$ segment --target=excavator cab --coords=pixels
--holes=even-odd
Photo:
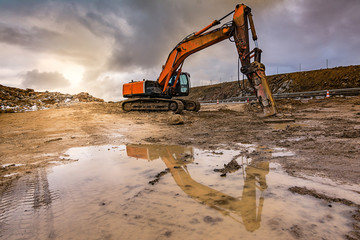
[[[186,72],[182,72],[180,75],[175,87],[174,86],[175,94],[173,95],[178,96],[188,96],[190,87],[190,74]],[[169,82],[169,86],[173,86],[174,83],[176,78],[177,74],[174,74],[171,78]]]

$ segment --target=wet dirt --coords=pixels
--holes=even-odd
[[[209,155],[222,157],[227,150],[238,151],[246,147],[248,151],[242,152],[246,159],[250,158],[255,162],[267,161],[280,167],[290,176],[308,181],[306,187],[295,181],[287,187],[285,192],[292,187],[303,187],[322,194],[326,190],[326,196],[333,198],[340,198],[360,204],[353,199],[359,198],[360,190],[359,185],[360,167],[358,163],[360,156],[359,116],[360,110],[360,97],[300,101],[288,100],[276,101],[282,119],[295,119],[295,122],[277,124],[265,122],[259,115],[261,111],[257,108],[241,104],[216,105],[204,105],[199,113],[183,112],[184,125],[170,125],[168,120],[172,113],[135,113],[123,113],[118,103],[86,103],[42,111],[7,114],[0,114],[0,191],[3,203],[7,189],[12,188],[17,181],[23,182],[22,187],[17,187],[19,194],[28,194],[29,199],[37,196],[37,206],[42,206],[50,199],[47,194],[36,194],[31,189],[35,186],[32,179],[43,179],[42,167],[61,163],[73,164],[73,160],[68,158],[65,153],[69,148],[102,145],[120,146],[127,143],[191,146],[208,151]],[[148,187],[159,187],[173,175],[169,172],[155,176],[168,168],[163,165],[145,181]],[[280,219],[276,221],[280,228],[292,229],[296,237],[306,239],[302,233],[311,231],[311,226],[302,226],[296,223],[290,227]],[[227,173],[225,178],[213,169],[221,169],[233,159],[229,158],[224,162],[209,169],[211,176],[225,180],[231,177],[233,173]],[[193,221],[222,224],[226,221],[216,221],[218,217],[208,214]],[[164,232],[165,237],[174,237],[177,233],[169,231]],[[39,184],[36,189],[45,189],[47,185]],[[319,201],[310,193],[306,197]],[[154,186],[147,182],[158,179]],[[19,216],[24,212],[17,209]],[[353,230],[360,229],[355,224]],[[350,217],[350,221],[359,221]],[[243,171],[242,167],[235,173]],[[237,158],[236,163],[242,166]],[[159,204],[163,202],[159,196]],[[13,201],[10,196],[7,201]],[[296,196],[301,194],[289,193]],[[185,160],[190,156],[183,156]],[[49,196],[56,196],[55,192]],[[284,200],[289,197],[284,195]],[[316,183],[322,183],[319,187]],[[354,239],[360,239],[355,235]],[[336,204],[345,205],[341,202]]]
[[[0,239],[9,239],[135,239],[235,239],[239,236],[248,239],[341,239],[352,231],[352,215],[355,211],[354,206],[348,206],[338,202],[332,202],[330,208],[328,201],[289,192],[288,187],[297,185],[311,188],[315,185],[327,194],[326,185],[287,175],[279,164],[254,160],[246,154],[255,151],[253,146],[238,145],[239,150],[220,149],[216,151],[203,150],[187,146],[134,144],[116,146],[111,145],[70,148],[63,157],[73,162],[66,164],[59,163],[51,168],[41,168],[15,181],[4,192],[1,199]],[[223,177],[212,170],[225,165],[235,159],[241,167]],[[344,190],[341,185],[333,185],[332,189],[359,204],[359,199],[354,198],[352,190]],[[148,184],[154,177],[159,179],[156,185]],[[274,150],[263,149],[264,155]]]

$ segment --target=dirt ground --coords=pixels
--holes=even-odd
[[[262,148],[282,147],[296,154],[291,157],[273,157],[272,161],[280,162],[289,174],[297,176],[304,174],[326,177],[336,181],[351,184],[358,184],[360,173],[359,161],[360,157],[360,97],[335,98],[316,100],[283,100],[277,102],[281,118],[295,120],[295,122],[274,123],[257,115],[261,112],[256,108],[244,104],[212,105],[204,105],[199,113],[189,112],[183,112],[184,125],[171,125],[168,120],[172,113],[164,112],[153,113],[145,112],[122,112],[119,103],[81,103],[62,108],[22,113],[0,114],[0,164],[11,164],[3,166],[0,173],[2,185],[14,178],[30,172],[37,167],[46,165],[53,161],[58,161],[65,151],[71,147],[109,144],[114,145],[134,143],[147,143],[189,145],[205,149],[217,149],[221,148],[236,149],[238,143],[245,143],[256,144]],[[266,157],[257,150],[251,157],[256,160]],[[16,172],[16,175],[8,176]]]
[[[240,149],[239,144],[254,144],[256,151],[246,153],[254,161],[268,161],[280,163],[289,175],[299,177],[306,176],[328,178],[338,183],[358,186],[360,173],[360,97],[336,98],[313,100],[286,100],[276,101],[279,113],[276,118],[262,118],[260,109],[256,105],[244,104],[224,104],[204,105],[198,113],[184,111],[181,116],[185,124],[172,125],[169,120],[175,114],[167,112],[122,112],[119,103],[81,103],[45,110],[20,113],[0,114],[0,193],[4,191],[13,180],[33,172],[56,161],[67,161],[63,154],[70,148],[75,147],[99,145],[148,144],[167,144],[197,147],[204,150]],[[289,191],[334,202],[340,202],[360,209],[358,205],[346,199],[335,199],[314,191],[295,187]],[[353,216],[353,232],[345,237],[349,239],[360,239],[359,209]],[[286,155],[271,155],[271,149],[282,148],[291,153]],[[360,195],[360,190],[352,190]]]

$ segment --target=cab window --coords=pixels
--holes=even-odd
[[[181,76],[180,74],[180,84],[183,85],[187,85],[188,81],[187,76],[182,74]]]

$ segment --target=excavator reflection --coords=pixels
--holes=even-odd
[[[166,165],[173,177],[177,185],[187,194],[194,199],[219,211],[223,214],[231,216],[238,221],[238,216],[241,216],[243,224],[247,230],[252,232],[260,228],[261,217],[264,200],[263,191],[267,189],[266,179],[265,177],[269,171],[269,162],[257,162],[246,166],[244,174],[244,185],[241,199],[236,198],[199,183],[192,179],[186,165],[193,162],[194,160],[192,147],[157,145],[127,145],[127,156],[149,160],[155,160],[161,158]],[[257,189],[261,190],[261,194],[257,207]]]

